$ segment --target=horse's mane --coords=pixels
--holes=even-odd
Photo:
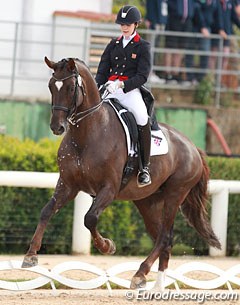
[[[82,60],[78,58],[72,58],[74,61],[79,63],[83,65],[90,73],[91,75],[91,72],[88,65]]]
[[[93,79],[95,83],[95,80],[91,72],[89,67],[84,61],[79,59],[80,58],[72,58],[75,62],[78,67],[79,65],[81,69],[82,66],[85,70],[87,70],[89,77]],[[68,61],[70,59],[69,57]]]

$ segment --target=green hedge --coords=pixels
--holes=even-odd
[[[49,189],[23,188],[7,187],[0,187],[0,208],[1,212],[0,217],[0,253],[22,253],[26,251],[38,221],[40,212],[44,204],[48,201],[52,194],[53,190]],[[21,141],[15,138],[4,136],[0,136],[0,170],[36,171],[57,172],[56,155],[57,149],[59,145],[58,141],[51,141],[45,138],[38,143],[29,140]],[[40,252],[55,253],[69,253],[71,249],[72,219],[72,205],[68,205],[64,210],[63,213],[59,213],[58,217],[53,218],[49,225],[43,242],[43,246]]]
[[[0,218],[0,253],[25,253],[38,221],[40,212],[42,208],[47,202],[54,190],[44,189],[0,187],[0,207],[1,211]],[[142,219],[135,207],[131,202],[123,201],[114,201],[103,213],[100,218],[99,225],[99,229],[104,236],[111,238],[116,242],[118,255],[146,255],[152,246],[152,242],[146,233]],[[6,136],[0,136],[0,170],[17,170],[57,172],[56,157],[57,149],[59,145],[59,141],[55,141],[44,139],[37,143],[30,140],[20,141],[14,138]],[[68,203],[50,222],[45,233],[41,253],[71,253],[73,203]],[[188,226],[180,213],[178,213],[175,223],[174,230],[174,244],[176,245],[174,253],[181,254],[187,253],[204,254],[208,254],[208,246],[201,240],[193,229]],[[208,160],[211,171],[211,179],[217,179],[240,180],[240,159],[209,157]],[[238,213],[240,197],[239,195],[231,195],[229,206],[228,245],[228,255],[239,255],[239,233],[240,213]],[[97,253],[96,249],[92,249],[93,253]]]

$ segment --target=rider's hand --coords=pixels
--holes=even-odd
[[[109,93],[114,94],[117,90],[118,89],[122,87],[122,81],[121,83],[118,79],[117,81],[108,81],[106,84],[106,89],[107,89]]]

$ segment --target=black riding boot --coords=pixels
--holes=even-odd
[[[149,171],[150,159],[151,138],[151,135],[150,124],[148,123],[144,126],[138,126],[139,135],[140,153],[141,158],[142,162],[142,170],[139,172],[138,177],[138,185],[139,187],[143,187],[148,185],[151,184],[151,179]]]

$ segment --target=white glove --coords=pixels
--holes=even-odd
[[[108,81],[106,84],[106,89],[107,89],[109,93],[114,94],[117,90],[118,89],[121,87],[121,83],[118,79],[117,81]]]

